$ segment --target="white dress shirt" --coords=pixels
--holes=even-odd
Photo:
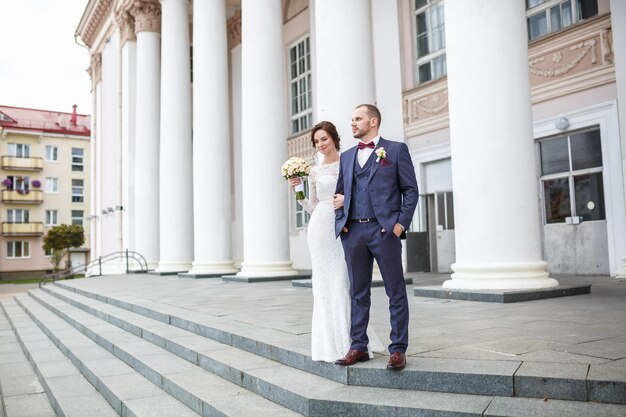
[[[375,149],[369,148],[365,148],[363,149],[357,150],[357,156],[358,162],[360,167],[363,167],[374,150]],[[373,142],[376,147],[380,138],[380,135],[375,137],[372,141]]]

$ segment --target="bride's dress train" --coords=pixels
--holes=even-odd
[[[314,302],[312,318],[311,350],[312,360],[332,362],[345,356],[350,348],[350,298],[348,273],[341,241],[334,236],[335,214],[332,203],[339,171],[339,162],[330,164],[312,167],[309,177],[309,199],[299,201],[304,209],[311,213],[307,239],[311,256],[312,268],[312,283]],[[384,351],[383,344],[368,325],[369,352],[371,358],[373,351],[380,352]]]

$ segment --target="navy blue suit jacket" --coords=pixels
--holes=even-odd
[[[419,194],[414,167],[406,144],[387,140],[381,137],[378,142],[376,149],[383,147],[386,152],[386,158],[371,165],[368,189],[376,217],[381,226],[388,231],[392,231],[395,224],[399,223],[406,229],[408,229],[418,202]],[[350,217],[349,210],[352,198],[352,188],[355,162],[358,148],[354,147],[341,154],[340,161],[340,169],[336,189],[336,193],[344,195],[344,207],[335,210],[335,228],[336,236],[338,237]]]

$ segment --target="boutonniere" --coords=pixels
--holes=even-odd
[[[382,146],[375,149],[375,153],[377,156],[376,163],[380,163],[382,167],[383,166],[385,165],[389,162],[386,160],[386,153],[385,149]]]

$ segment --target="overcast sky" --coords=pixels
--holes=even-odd
[[[89,65],[89,53],[87,49],[75,43],[74,34],[88,0],[0,0],[0,104],[12,106],[71,112],[73,103],[78,105],[77,112],[81,114],[91,114],[91,106],[90,79],[86,71]]]

